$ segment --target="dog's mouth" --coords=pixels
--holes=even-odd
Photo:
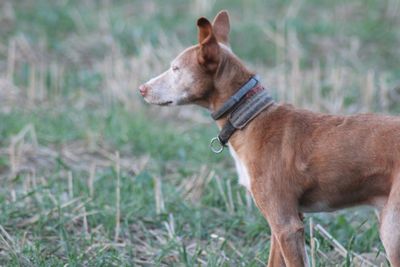
[[[156,101],[148,99],[149,98],[144,97],[144,100],[148,103],[153,105],[166,106],[167,106],[173,103],[173,101]]]
[[[162,106],[167,106],[173,103],[173,101],[164,101],[166,102],[162,102],[154,103],[154,104]]]

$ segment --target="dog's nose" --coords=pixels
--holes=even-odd
[[[144,84],[143,84],[139,86],[139,89],[140,93],[143,97],[146,96],[148,89],[148,87]]]

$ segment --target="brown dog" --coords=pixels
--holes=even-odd
[[[400,267],[400,119],[395,117],[372,115],[337,116],[317,113],[267,101],[265,96],[260,93],[264,89],[257,85],[246,89],[245,95],[226,112],[216,116],[218,127],[224,131],[231,124],[229,135],[218,139],[222,144],[229,139],[229,148],[234,158],[241,183],[252,193],[255,203],[268,221],[272,231],[271,249],[268,266],[306,266],[308,263],[304,240],[304,225],[298,213],[329,211],[357,205],[372,205],[380,211],[380,232],[382,241],[392,266]],[[140,92],[148,103],[163,105],[198,104],[216,113],[231,100],[231,96],[238,95],[245,85],[249,84],[254,74],[246,68],[230,49],[228,39],[230,27],[228,12],[222,11],[217,15],[212,24],[205,18],[200,18],[197,22],[199,32],[197,45],[188,48],[172,61],[170,69],[139,87]],[[241,119],[235,118],[235,110],[247,105],[248,109],[255,109],[253,104],[246,105],[247,99],[257,100],[261,98],[265,100],[262,107],[250,112],[243,111],[246,118],[244,127],[234,125]]]

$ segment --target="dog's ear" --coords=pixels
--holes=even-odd
[[[229,34],[230,30],[229,13],[225,10],[223,10],[218,13],[214,19],[212,24],[214,33],[218,41],[224,44],[229,46]]]
[[[202,17],[198,19],[197,24],[199,30],[198,35],[199,47],[198,56],[198,60],[201,65],[205,66],[208,71],[215,71],[217,67],[219,62],[220,53],[220,48],[217,40],[213,32],[213,28],[210,22],[206,18]]]

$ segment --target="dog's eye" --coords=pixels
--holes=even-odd
[[[179,67],[177,66],[172,66],[172,70],[174,71],[178,71],[179,69]]]

